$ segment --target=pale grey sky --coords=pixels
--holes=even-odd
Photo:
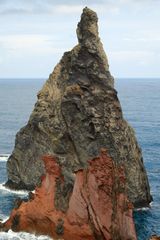
[[[67,51],[77,44],[76,31],[76,27],[81,15],[82,10],[86,5],[97,12],[99,19],[99,28],[100,36],[107,54],[109,60],[110,68],[112,75],[116,77],[160,77],[160,9],[160,0],[117,0],[113,1],[109,0],[76,0],[0,0],[0,78],[29,78],[27,77],[47,78],[49,74],[60,59],[64,51]]]

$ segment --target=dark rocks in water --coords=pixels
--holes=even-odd
[[[15,147],[7,163],[8,179],[7,186],[17,188],[33,189],[33,187],[40,183],[40,177],[44,172],[44,167],[40,159],[43,154],[50,154],[56,156],[61,166],[64,177],[70,183],[65,187],[70,190],[74,183],[74,172],[87,167],[87,160],[98,156],[102,147],[107,148],[110,155],[116,164],[123,164],[125,169],[127,194],[129,199],[136,207],[143,206],[148,206],[151,200],[150,190],[147,175],[144,166],[141,150],[136,140],[134,131],[124,118],[114,85],[114,80],[109,71],[109,65],[102,44],[98,35],[97,17],[96,13],[86,7],[82,12],[81,20],[78,24],[77,33],[79,43],[70,51],[65,53],[61,59],[37,96],[38,98],[33,111],[26,126],[19,131],[16,136]]]
[[[13,180],[8,180],[7,183],[3,184],[8,188],[9,188],[13,190],[20,190],[24,189],[25,190],[30,191],[34,190],[35,186],[33,184],[31,185],[26,185],[24,182],[20,181],[17,186],[17,183],[12,181]]]
[[[67,208],[61,210],[56,205],[54,199],[56,198],[57,184],[57,179],[61,186],[66,185],[67,181],[62,173],[61,167],[55,157],[49,156],[44,156],[43,159],[46,171],[46,176],[43,176],[41,187],[37,187],[35,190],[34,197],[26,202],[22,202],[19,206],[13,209],[9,218],[3,225],[0,225],[0,231],[4,231],[11,229],[16,232],[23,231],[39,234],[48,235],[54,239],[61,239],[68,240],[72,239],[76,240],[80,240],[84,239],[89,240],[107,240],[111,239],[116,240],[137,240],[132,214],[133,210],[133,204],[127,200],[125,184],[126,179],[123,166],[115,164],[108,154],[105,148],[100,150],[100,155],[88,161],[88,165],[86,169],[81,169],[75,172],[75,181],[74,186],[70,192],[70,196],[68,197],[63,196],[64,200],[68,202]],[[59,194],[60,198],[63,194],[62,192]]]

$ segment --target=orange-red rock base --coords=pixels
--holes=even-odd
[[[125,193],[125,176],[123,168],[114,165],[112,160],[108,155],[105,149],[102,149],[100,156],[89,161],[88,168],[75,172],[76,176],[73,191],[69,200],[69,205],[68,209],[65,213],[56,209],[54,203],[56,187],[56,181],[58,177],[63,183],[64,179],[61,173],[61,169],[55,158],[51,156],[44,156],[43,159],[46,170],[46,176],[42,176],[42,182],[41,187],[37,187],[28,202],[23,202],[11,212],[10,218],[3,224],[0,225],[1,230],[25,231],[31,233],[48,235],[54,239],[75,240],[91,240],[95,239],[100,240],[121,240],[137,240],[132,214],[133,205],[127,200]]]

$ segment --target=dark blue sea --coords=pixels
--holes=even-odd
[[[148,175],[151,188],[151,192],[154,200],[149,209],[141,209],[134,212],[138,240],[147,240],[151,234],[160,234],[160,152],[160,79],[131,79],[116,79],[115,84],[122,107],[125,118],[126,118],[135,130],[138,140],[143,152],[144,162]],[[28,193],[22,191],[18,192],[9,191],[3,187],[3,183],[7,180],[6,169],[6,161],[8,156],[13,150],[16,132],[27,123],[30,114],[33,109],[37,93],[41,88],[45,80],[43,79],[0,79],[0,219],[6,219],[12,208],[14,199],[18,196],[24,196]],[[24,239],[31,240],[39,239],[44,240],[50,239],[43,236],[37,237],[31,234],[19,233],[14,233],[10,231],[7,233],[0,233],[0,240],[20,240]]]

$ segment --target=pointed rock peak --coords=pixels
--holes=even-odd
[[[77,34],[78,40],[80,44],[85,44],[86,40],[92,41],[93,40],[99,39],[98,34],[98,24],[97,26],[98,18],[96,12],[95,12],[87,7],[86,6],[83,10],[83,13],[82,13],[80,22],[78,23],[77,30]]]
[[[104,67],[106,71],[109,71],[109,67],[107,57],[104,51],[103,46],[100,40],[98,30],[98,18],[96,12],[86,7],[85,7],[81,16],[81,19],[77,27],[77,35],[79,43],[80,46],[83,47],[89,52],[98,56]]]

